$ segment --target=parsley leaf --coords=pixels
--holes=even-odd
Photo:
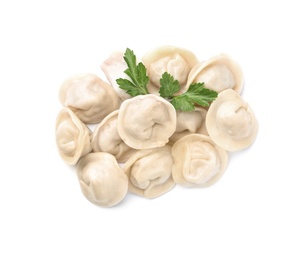
[[[161,86],[159,90],[160,96],[164,98],[172,98],[175,92],[176,93],[180,88],[179,81],[174,79],[174,77],[169,74],[170,73],[164,72],[160,80],[160,84]]]
[[[170,103],[174,106],[176,110],[189,111],[193,111],[195,108],[195,104],[205,107],[209,106],[212,101],[213,101],[217,98],[218,94],[216,91],[208,89],[204,87],[204,83],[193,83],[186,92],[178,96],[174,96],[170,97]]]
[[[179,96],[178,96],[172,99],[170,102],[174,107],[176,110],[187,111],[193,111],[195,108],[194,104],[191,99],[187,96],[181,96],[183,95]]]
[[[127,93],[132,96],[142,95],[149,94],[147,87],[149,80],[149,78],[146,73],[146,69],[144,65],[141,62],[136,65],[136,57],[133,51],[128,48],[127,48],[124,54],[124,59],[128,66],[128,69],[127,69],[123,72],[128,75],[131,80],[120,78],[116,80],[116,81],[121,89],[126,90],[126,94]]]
[[[205,107],[209,106],[211,102],[217,98],[218,94],[216,91],[211,90],[204,87],[204,83],[194,83],[190,85],[188,90],[184,93],[175,97],[174,95],[180,88],[179,81],[174,79],[175,78],[168,73],[164,72],[160,80],[160,84],[161,86],[159,92],[161,97],[166,98],[170,101],[170,103],[174,106],[176,110],[189,111],[193,111],[195,108],[195,104]]]
[[[208,89],[204,87],[204,83],[192,83],[186,93],[182,94],[188,96],[192,102],[201,106],[205,107],[209,106],[211,102],[215,100],[217,98],[218,94],[216,91]]]

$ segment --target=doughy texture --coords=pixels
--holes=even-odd
[[[118,132],[123,141],[129,146],[135,149],[146,149],[164,146],[168,141],[170,136],[174,133],[176,126],[176,112],[173,106],[166,100],[153,94],[149,94],[147,95],[140,95],[123,102],[119,110],[118,121]]]
[[[243,74],[240,66],[228,56],[224,54],[219,55],[214,57],[210,59],[205,62],[199,63],[195,65],[189,75],[188,82],[188,86],[193,83],[203,82],[205,83],[205,87],[216,91],[220,92],[226,89],[232,89],[239,93],[241,92],[243,85]]]
[[[172,175],[175,182],[176,183],[186,187],[205,187],[213,184],[220,179],[227,167],[228,161],[228,156],[226,151],[214,144],[214,142],[207,136],[199,134],[191,134],[182,138],[175,143],[172,148],[172,154],[174,162],[172,170]]]
[[[228,151],[235,151],[247,148],[255,141],[258,131],[258,123],[253,111],[250,107],[241,97],[237,92],[229,89],[219,93],[218,97],[211,105],[207,113],[206,122],[207,131],[215,143],[219,146]]]
[[[186,86],[188,75],[193,66],[199,62],[195,55],[191,52],[185,49],[179,48],[172,46],[164,46],[153,50],[149,52],[143,56],[142,60],[147,69],[148,75],[150,79],[149,90],[150,93],[158,93],[160,86],[160,80],[164,72],[167,72],[173,76],[177,80],[178,80],[181,86],[179,93],[186,91]]]
[[[90,153],[80,159],[77,169],[77,174],[82,192],[87,199],[91,202],[97,205],[104,207],[110,207],[115,205],[121,202],[127,193],[128,187],[128,181],[127,177],[122,170],[118,164],[114,156],[108,153],[100,152],[98,153]]]
[[[105,117],[99,125],[95,129],[92,136],[92,140],[91,144],[94,152],[107,152],[115,156],[119,163],[123,163],[127,161],[130,157],[136,150],[128,146],[121,138],[118,133],[117,125],[118,109]]]
[[[90,142],[91,132],[69,108],[63,108],[59,113],[56,120],[56,128],[55,126],[56,133],[56,142],[58,149],[60,155],[64,162],[70,165],[74,165],[78,162],[79,158],[90,152],[92,150]]]
[[[114,89],[116,93],[122,101],[132,97],[130,95],[126,93],[126,91],[120,88],[116,81],[119,78],[124,78],[130,80],[130,79],[124,72],[128,67],[123,57],[125,53],[121,52],[115,52],[110,55],[108,59],[104,61],[101,65],[101,68],[105,74],[109,82]]]
[[[197,107],[196,106],[194,111],[176,111],[177,117],[177,123],[175,132],[170,138],[170,144],[174,143],[181,138],[189,134],[196,133],[206,134],[207,136],[207,129],[206,131],[205,121],[207,110],[203,108]]]
[[[147,198],[154,198],[159,196],[167,192],[173,188],[175,184],[172,178],[171,172],[173,164],[173,161],[171,153],[171,146],[167,145],[166,146],[157,148],[142,150],[138,151],[129,159],[125,165],[124,169],[125,173],[128,177],[129,181],[129,190],[134,193]]]
[[[82,122],[91,124],[95,123],[99,123],[104,117],[113,111],[119,108],[120,101],[116,93],[112,87],[107,83],[102,80],[97,76],[93,74],[78,74],[64,81],[60,89],[59,95],[60,101],[62,105],[71,109],[80,118]]]

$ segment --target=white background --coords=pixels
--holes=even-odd
[[[296,1],[188,1],[77,1],[0,1],[0,77],[1,99],[0,104],[1,118],[0,241],[0,259],[144,259],[291,259],[299,259],[299,224],[298,115],[298,70],[299,50],[298,29],[299,19]],[[167,44],[190,49],[202,60],[223,52],[228,54],[240,64],[244,72],[245,81],[243,97],[252,107],[259,121],[260,128],[257,140],[249,149],[231,155],[228,169],[222,179],[214,186],[204,189],[187,189],[178,186],[165,195],[151,201],[131,194],[118,206],[106,209],[98,207],[87,201],[80,191],[74,168],[64,165],[56,150],[54,125],[56,116],[61,107],[57,97],[61,82],[70,75],[82,72],[91,72],[103,77],[99,65],[114,51],[131,47],[139,57],[151,49]]]

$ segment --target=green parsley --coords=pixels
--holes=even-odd
[[[193,111],[196,104],[205,107],[209,106],[211,102],[217,98],[218,94],[216,91],[211,90],[204,87],[204,83],[194,83],[190,85],[188,90],[184,93],[176,96],[174,94],[180,90],[180,85],[178,80],[175,80],[173,76],[166,72],[164,72],[160,80],[160,85],[161,85],[159,90],[160,96],[166,99],[173,105],[176,110],[187,111]],[[131,80],[120,78],[116,80],[120,88],[126,91],[129,95],[134,96],[149,94],[147,87],[149,81],[144,64],[140,62],[136,65],[136,57],[133,51],[127,48],[124,54],[124,59],[128,67],[124,72],[124,73],[128,75]]]
[[[174,95],[180,88],[179,82],[172,77],[169,73],[165,72],[162,76],[160,80],[160,84],[161,86],[159,92],[162,97],[169,99],[170,103],[174,106],[176,110],[189,111],[193,111],[195,108],[195,104],[205,107],[209,106],[211,102],[217,98],[218,94],[216,91],[211,90],[204,87],[204,83],[194,83],[190,85],[188,90],[184,93],[175,97]]]
[[[129,95],[133,96],[149,94],[147,87],[149,80],[149,78],[146,73],[146,69],[143,63],[139,62],[136,66],[136,56],[135,56],[133,51],[128,48],[127,48],[124,54],[124,59],[128,66],[128,69],[127,69],[123,72],[128,75],[131,80],[120,78],[116,80],[116,81],[120,88],[126,91]]]
[[[176,92],[180,89],[180,85],[178,80],[175,80],[173,76],[166,72],[164,72],[160,80],[160,84],[161,86],[159,90],[160,96],[164,98],[172,98]]]

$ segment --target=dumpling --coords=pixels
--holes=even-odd
[[[171,153],[171,146],[167,145],[162,147],[137,151],[126,163],[124,167],[124,173],[128,176],[129,182],[129,191],[144,197],[149,198],[154,198],[160,196],[165,193],[171,190],[175,185],[175,184],[172,178],[171,172],[173,164],[173,161]]]
[[[93,151],[98,152],[107,152],[115,156],[119,163],[123,163],[127,161],[130,157],[136,150],[128,146],[121,138],[118,133],[117,125],[118,109],[105,117],[99,125],[95,129],[93,133],[91,145],[92,145]]]
[[[143,56],[142,61],[147,69],[147,71],[150,81],[148,88],[150,93],[158,93],[160,86],[160,80],[164,72],[167,72],[172,75],[175,79],[179,81],[181,88],[178,93],[184,92],[190,87],[186,85],[189,73],[194,66],[199,62],[196,56],[190,51],[185,49],[179,48],[172,46],[163,46],[148,52]]]
[[[130,79],[124,72],[128,67],[123,57],[125,53],[121,52],[115,52],[110,55],[108,59],[104,61],[101,65],[101,68],[105,74],[109,82],[114,89],[116,93],[122,101],[132,97],[130,95],[126,93],[126,91],[120,88],[116,81],[119,78],[124,78],[130,80]]]
[[[64,81],[61,86],[59,94],[59,98],[62,105],[71,109],[80,118],[82,122],[89,124],[99,123],[104,117],[113,111],[119,108],[120,101],[114,89],[107,83],[102,80],[97,76],[93,74],[88,73],[84,74],[79,74],[69,78]]]
[[[172,144],[184,136],[190,134],[195,133],[199,133],[203,134],[208,135],[206,128],[205,121],[207,110],[203,108],[199,107],[195,107],[195,111],[176,111],[177,115],[177,123],[175,132],[170,138],[170,143],[173,143]]]
[[[235,151],[247,148],[255,141],[258,131],[258,123],[254,113],[250,106],[246,103],[238,93],[233,90],[229,89],[220,93],[215,101],[211,105],[207,113],[206,120],[206,124],[207,130],[210,136],[217,145],[228,151]]]
[[[80,159],[77,168],[77,174],[82,192],[87,199],[91,202],[97,205],[104,207],[110,207],[115,205],[122,201],[127,193],[128,189],[128,179],[124,172],[120,167],[117,162],[114,156],[108,153],[102,152],[97,153],[90,153]]]
[[[227,167],[228,161],[228,156],[226,151],[214,144],[214,142],[207,136],[199,134],[190,134],[178,140],[172,147],[172,154],[174,162],[172,170],[172,175],[175,182],[176,183],[186,187],[205,187],[213,184],[220,179]]]
[[[56,120],[56,142],[58,149],[60,155],[64,162],[70,165],[74,165],[78,162],[79,158],[87,154],[92,150],[90,141],[91,137],[91,132],[86,125],[82,123],[78,117],[68,108],[63,108],[59,113]]]
[[[193,83],[204,82],[206,88],[211,89],[218,92],[218,93],[226,89],[233,89],[240,94],[243,86],[243,74],[240,66],[228,56],[224,54],[221,54],[211,58],[205,62],[199,63],[195,66],[194,66],[189,75],[188,80],[188,86]]]
[[[169,141],[169,137],[173,134],[176,128],[176,112],[173,106],[166,100],[153,94],[149,94],[147,95],[140,95],[127,100],[122,103],[119,110],[118,120],[117,124],[119,134],[123,141],[129,146],[135,149],[146,149],[164,146]]]

